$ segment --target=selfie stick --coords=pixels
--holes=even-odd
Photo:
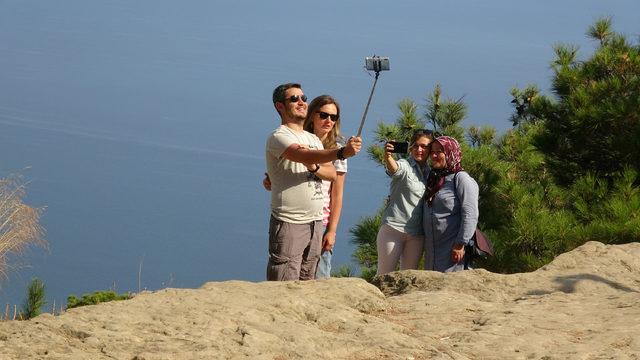
[[[375,88],[380,72],[380,70],[376,70],[375,73],[375,78],[368,100],[361,121],[356,137],[360,137],[364,124],[368,110]]]

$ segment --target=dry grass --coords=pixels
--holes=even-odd
[[[25,184],[19,175],[12,175],[6,178],[0,179],[0,280],[6,279],[11,265],[7,262],[8,255],[17,256],[23,255],[26,250],[31,246],[40,246],[46,248],[48,244],[44,238],[44,230],[39,221],[43,208],[34,208],[24,204],[22,200],[25,194]]]

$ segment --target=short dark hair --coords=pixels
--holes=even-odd
[[[297,88],[301,89],[301,85],[297,83],[285,83],[287,84],[282,84],[276,87],[273,92],[272,98],[274,105],[278,102],[284,103],[285,99],[285,94],[288,89],[293,88]]]
[[[435,140],[434,131],[427,129],[417,129],[419,130],[415,130],[411,138],[410,144],[412,147],[419,138],[424,137],[430,138],[431,142]]]

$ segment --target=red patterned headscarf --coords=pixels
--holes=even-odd
[[[435,141],[439,143],[443,148],[444,156],[445,154],[446,166],[442,169],[431,169],[428,177],[426,186],[425,199],[428,205],[432,205],[433,198],[438,191],[442,188],[446,176],[463,170],[461,165],[462,153],[460,146],[457,140],[448,136],[440,136]]]
[[[447,136],[441,136],[435,140],[442,145],[444,151],[446,162],[446,168],[448,171],[448,173],[455,173],[463,170],[461,166],[462,152],[459,144],[457,140],[451,137]]]

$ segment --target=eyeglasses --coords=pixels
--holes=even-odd
[[[339,115],[337,114],[331,114],[321,111],[316,112],[319,114],[320,119],[324,120],[328,118],[328,116],[331,120],[331,121],[335,122],[339,119]]]
[[[297,103],[300,99],[304,102],[308,101],[307,100],[307,96],[303,94],[304,95],[293,95],[288,98],[284,99],[287,100],[288,100],[293,103]]]
[[[423,150],[428,150],[430,147],[430,145],[420,144],[414,144],[413,147],[422,149]]]

